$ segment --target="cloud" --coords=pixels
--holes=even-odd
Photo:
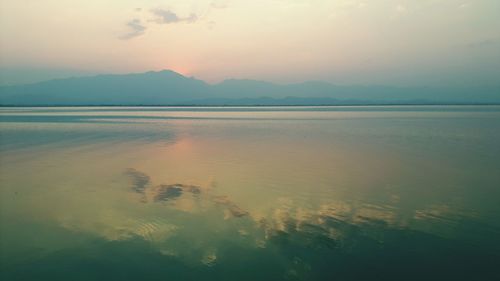
[[[139,19],[133,19],[127,23],[127,26],[132,30],[129,32],[119,37],[119,38],[123,40],[127,40],[143,35],[146,29],[146,28],[141,22]]]
[[[151,12],[156,16],[158,17],[153,21],[160,24],[171,24],[183,22],[188,23],[192,23],[198,20],[198,16],[197,15],[193,13],[191,14],[187,17],[180,17],[174,12],[170,10],[160,9],[153,9]]]
[[[224,9],[228,7],[228,3],[225,1],[219,1],[215,0],[217,1],[212,1],[210,4],[210,8],[217,9]]]
[[[191,13],[189,16],[183,17],[178,16],[176,13],[168,9],[162,9],[159,8],[150,10],[151,13],[157,18],[147,21],[159,24],[172,24],[184,22],[185,23],[192,23],[198,21],[199,17],[195,13]],[[141,20],[137,18],[127,22],[126,26],[131,30],[125,34],[118,37],[123,40],[128,40],[140,36],[144,34],[147,27]],[[135,8],[134,10],[137,12],[141,12],[143,8]]]

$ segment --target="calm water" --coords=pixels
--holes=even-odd
[[[500,210],[500,106],[392,106],[388,107],[141,108],[108,107],[78,108],[0,108],[0,192],[1,198],[0,267],[2,280],[459,280],[500,280]]]

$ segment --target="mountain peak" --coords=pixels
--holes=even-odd
[[[166,69],[161,69],[163,70],[154,71],[150,71],[141,73],[137,73],[137,74],[154,75],[160,75],[173,77],[178,76],[176,77],[182,76],[180,77],[185,77],[185,76],[179,73],[172,70]]]

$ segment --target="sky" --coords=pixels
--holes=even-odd
[[[237,0],[140,0],[0,0],[0,84],[26,83],[44,79],[105,73],[127,73],[169,69],[213,83],[232,78],[264,80],[279,83],[291,83],[312,80],[320,80],[338,84],[457,87],[500,85],[500,1],[496,0]]]

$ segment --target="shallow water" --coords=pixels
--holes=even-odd
[[[384,280],[494,280],[500,276],[500,106],[368,106],[364,107],[118,107],[0,108],[0,153],[1,217],[0,256],[2,280]]]

